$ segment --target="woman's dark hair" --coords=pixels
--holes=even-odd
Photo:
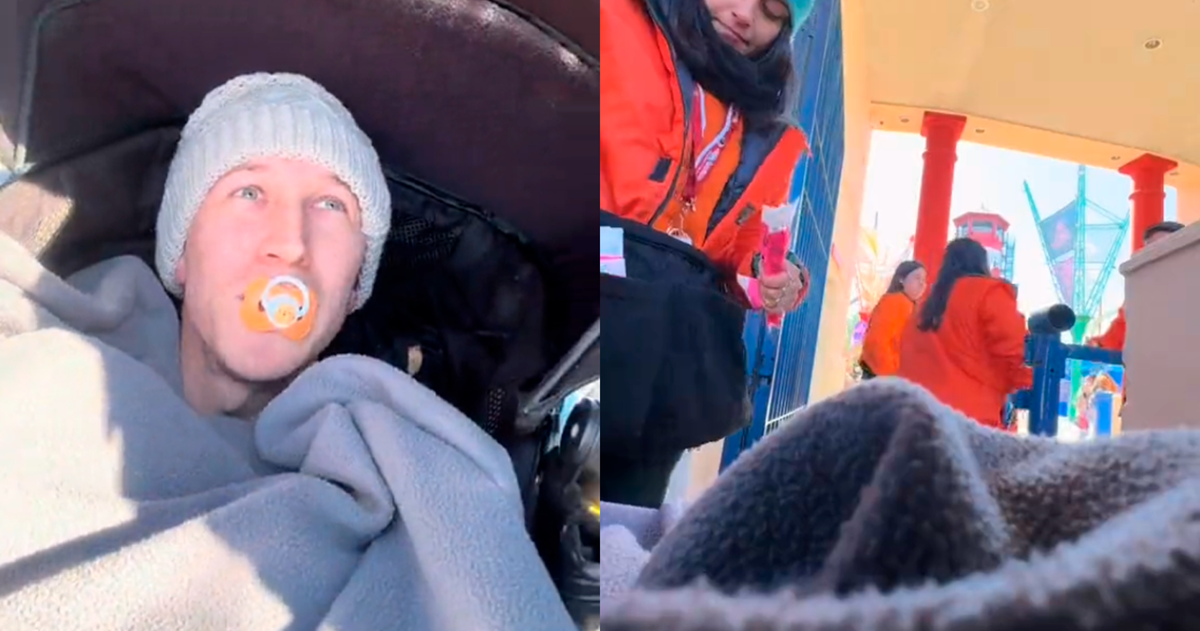
[[[897,267],[890,282],[886,293],[896,293],[904,291],[904,282],[910,274],[920,269],[924,269],[924,264],[914,260],[908,260],[900,263]]]
[[[940,328],[950,295],[957,281],[964,277],[979,276],[990,277],[987,253],[982,245],[970,238],[958,238],[950,242],[946,248],[937,278],[925,302],[921,307],[917,329],[923,331],[935,331]]]
[[[798,86],[793,65],[790,35],[794,26],[791,22],[785,25],[770,47],[753,57],[743,55],[721,38],[713,27],[713,17],[704,0],[668,0],[665,29],[668,39],[674,44],[677,55],[700,86],[724,103],[734,106],[743,114],[747,129],[761,129],[787,119],[797,97]]]

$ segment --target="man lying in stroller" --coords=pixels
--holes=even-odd
[[[171,165],[157,222],[156,260],[158,273],[166,289],[182,299],[180,353],[183,389],[187,402],[202,415],[223,414],[251,420],[329,345],[349,313],[363,305],[371,293],[391,218],[390,197],[380,164],[371,143],[342,105],[320,86],[298,75],[261,74],[238,77],[210,93],[188,122]]]
[[[340,101],[306,76],[262,73],[239,76],[211,91],[187,121],[170,167],[156,223],[155,260],[159,286],[140,259],[119,256],[60,281],[0,233],[0,401],[27,410],[29,419],[5,439],[22,452],[0,450],[0,476],[26,484],[23,498],[0,493],[0,511],[13,518],[0,536],[0,569],[7,578],[0,613],[5,628],[205,629],[476,630],[562,631],[576,627],[526,531],[520,488],[504,450],[468,419],[401,371],[364,356],[317,359],[372,291],[392,216],[388,187],[375,148]],[[44,397],[49,379],[76,383],[75,397]],[[177,326],[162,287],[182,302]]]

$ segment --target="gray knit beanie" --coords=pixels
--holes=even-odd
[[[391,202],[381,165],[370,139],[362,132],[341,102],[314,81],[300,75],[256,73],[236,77],[210,92],[187,121],[168,174],[157,221],[156,268],[165,288],[177,297],[183,294],[175,275],[193,219],[209,190],[229,171],[255,158],[276,157],[303,160],[326,168],[347,184],[362,210],[362,229],[366,239],[366,249],[353,310],[361,307],[370,296],[391,219]]]

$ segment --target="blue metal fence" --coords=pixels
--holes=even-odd
[[[744,333],[748,354],[748,384],[754,404],[753,424],[725,440],[722,468],[731,463],[739,454],[794,415],[806,404],[814,363],[844,152],[844,105],[841,16],[839,0],[818,0],[811,16],[795,38],[794,59],[801,86],[798,120],[808,136],[811,152],[802,158],[795,171],[791,198],[800,200],[800,211],[794,228],[792,249],[811,271],[812,285],[804,305],[786,317],[780,330],[769,330],[760,314],[750,314]]]

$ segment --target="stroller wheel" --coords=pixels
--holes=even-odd
[[[599,403],[585,399],[574,408],[566,423],[560,445],[546,456],[535,524],[535,540],[558,588],[565,605],[581,630],[599,629],[600,593],[599,498],[600,428]]]
[[[599,523],[589,512],[581,510],[563,526],[558,544],[558,572],[555,580],[564,603],[581,630],[586,631],[599,628],[600,595],[599,558]]]

